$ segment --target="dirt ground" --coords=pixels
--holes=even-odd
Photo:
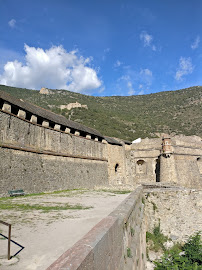
[[[0,199],[0,220],[12,224],[11,239],[24,247],[20,252],[9,261],[7,259],[7,240],[1,234],[8,236],[8,228],[4,225],[0,223],[0,270],[44,270],[62,254],[82,237],[95,225],[103,218],[115,209],[128,195],[128,193],[121,193],[113,191],[97,191],[75,190],[71,191],[31,196],[17,197],[10,199]],[[15,255],[21,248],[21,247],[11,242],[11,256]]]

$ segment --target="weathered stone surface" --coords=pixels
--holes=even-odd
[[[54,129],[56,130],[60,130],[61,129],[61,125],[55,124]]]
[[[26,112],[22,110],[19,110],[17,116],[22,118],[25,119],[26,117]]]
[[[173,187],[167,190],[160,189],[155,191],[148,190],[146,196],[145,212],[146,222],[147,231],[152,231],[155,225],[158,225],[160,220],[160,225],[162,232],[174,241],[178,241],[182,242],[187,240],[187,237],[193,234],[194,232],[202,230],[202,217],[201,213],[202,205],[202,190],[178,189]]]
[[[37,116],[33,115],[32,114],[30,121],[32,123],[37,123]]]
[[[11,104],[10,104],[6,102],[4,102],[2,109],[3,111],[8,112],[10,113],[11,111]]]
[[[86,160],[55,156],[46,155],[42,155],[4,148],[0,152],[0,160],[4,162],[0,163],[1,178],[0,185],[1,196],[8,196],[7,190],[22,189],[27,193],[35,193],[47,191],[60,190],[79,188],[93,188],[100,185],[107,186],[108,183],[107,178],[107,162]]]
[[[44,120],[42,123],[42,126],[45,127],[49,127],[49,122]]]

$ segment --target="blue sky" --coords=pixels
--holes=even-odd
[[[36,89],[43,87],[58,89],[66,89],[82,93],[96,95],[135,95],[146,94],[169,90],[174,90],[197,85],[202,85],[202,4],[202,0],[143,0],[139,1],[99,0],[37,0],[33,1],[27,0],[0,0],[0,84]]]

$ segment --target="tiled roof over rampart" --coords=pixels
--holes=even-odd
[[[39,116],[44,119],[52,122],[56,124],[58,124],[80,131],[102,138],[104,138],[102,134],[96,130],[85,126],[73,121],[66,119],[64,116],[56,114],[52,112],[23,100],[20,100],[6,93],[7,92],[0,91],[0,99],[1,99],[20,108],[25,111],[37,116]]]

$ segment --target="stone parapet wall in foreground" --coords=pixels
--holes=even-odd
[[[138,187],[135,191],[128,196],[111,214],[102,220],[71,248],[58,258],[47,270],[62,270],[66,269],[71,270],[108,270],[106,269],[115,270],[122,270],[137,269],[141,270],[145,269],[146,251],[146,246],[145,241],[146,241],[144,221],[144,205],[142,199],[143,194],[142,187]]]

